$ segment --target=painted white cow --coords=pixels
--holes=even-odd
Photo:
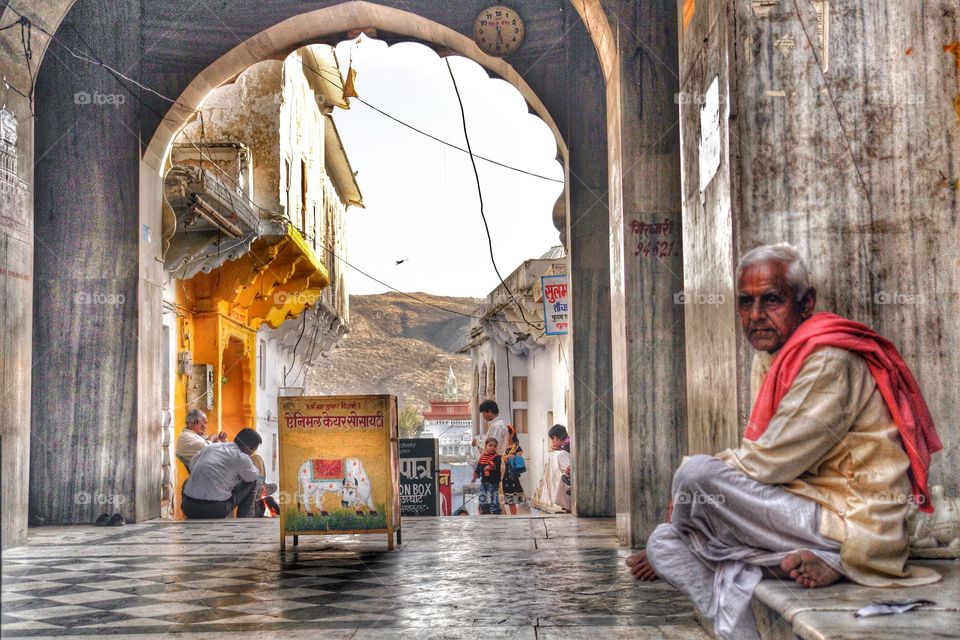
[[[373,501],[370,481],[360,458],[345,458],[341,460],[307,460],[300,467],[298,473],[298,511],[301,505],[308,516],[312,515],[310,504],[311,497],[320,515],[328,515],[323,508],[323,496],[327,493],[334,493],[339,497],[344,508],[354,508],[359,516],[365,504],[370,515],[377,514]]]

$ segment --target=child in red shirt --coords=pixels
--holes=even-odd
[[[501,463],[502,459],[498,452],[498,441],[492,437],[485,440],[484,448],[472,477],[474,482],[478,477],[481,478],[479,497],[479,514],[500,514],[501,510],[499,502],[499,490],[501,479]]]

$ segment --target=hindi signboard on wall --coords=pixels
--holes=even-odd
[[[294,546],[300,535],[383,533],[388,534],[388,549],[394,549],[394,531],[400,541],[399,469],[396,397],[387,395],[351,396],[283,397],[278,399],[281,508],[281,550],[285,550],[286,536],[294,536]]]
[[[439,516],[437,476],[439,452],[438,439],[414,438],[399,440],[400,476],[400,507],[402,516]]]
[[[569,290],[567,273],[557,275],[545,275],[541,277],[543,296],[545,331],[545,335],[565,335],[569,333]]]

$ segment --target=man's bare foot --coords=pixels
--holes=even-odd
[[[645,549],[627,557],[625,563],[629,568],[630,572],[637,580],[644,581],[652,581],[659,578],[650,564]]]
[[[789,572],[785,571],[779,566],[762,566],[763,576],[766,578],[773,578],[783,580],[791,580]]]
[[[836,582],[842,575],[809,550],[800,550],[789,554],[781,561],[780,568],[800,585],[809,588],[822,587]]]

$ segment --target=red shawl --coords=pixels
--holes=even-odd
[[[915,500],[921,511],[929,512],[933,510],[928,490],[928,472],[932,453],[939,451],[942,447],[925,400],[910,370],[892,343],[866,326],[831,313],[821,312],[813,315],[799,326],[776,355],[758,393],[744,437],[748,440],[755,440],[762,435],[806,359],[815,348],[829,346],[853,352],[864,359],[891,414],[899,429],[903,445],[910,461],[910,476]]]

